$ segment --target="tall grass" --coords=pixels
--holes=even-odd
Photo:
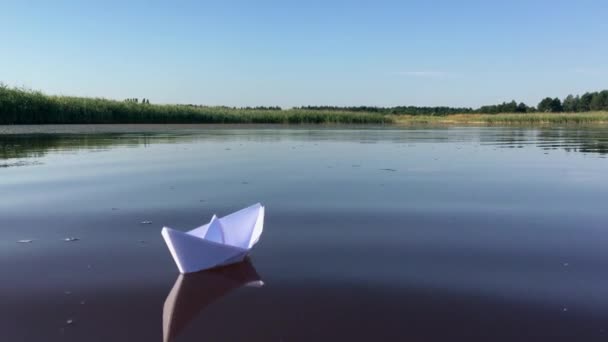
[[[0,125],[21,124],[104,124],[127,123],[264,123],[285,124],[314,124],[335,123],[358,124],[375,124],[394,123],[410,125],[417,124],[429,124],[506,125],[581,124],[608,123],[608,112],[566,113],[487,114],[458,114],[441,116],[431,115],[385,115],[380,113],[356,112],[333,110],[303,109],[276,110],[266,109],[240,109],[224,107],[210,107],[179,105],[166,105],[146,104],[97,98],[58,96],[49,96],[37,91],[13,88],[0,84]]]
[[[587,112],[583,113],[541,113],[519,114],[511,114],[483,115],[479,116],[481,120],[489,124],[576,124],[599,123],[608,123],[608,112]]]
[[[59,96],[49,96],[37,91],[12,88],[0,84],[0,124],[103,124],[126,123],[257,123],[302,124],[342,123],[353,124],[374,124],[389,123],[393,121],[390,117],[373,113],[360,113],[336,111],[324,111],[299,109],[279,110],[239,109],[223,107],[199,107],[184,105],[159,105],[110,100],[101,98],[94,98]]]
[[[608,123],[608,112],[587,112],[583,113],[537,113],[515,114],[461,114],[442,116],[400,116],[395,118],[395,123],[408,125],[421,124],[454,125],[454,124],[477,125],[563,125],[574,124],[578,125],[585,124],[591,124]]]

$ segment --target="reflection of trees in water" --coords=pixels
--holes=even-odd
[[[578,129],[580,130],[564,129],[542,130],[539,133],[539,139],[542,141],[556,142],[546,147],[558,148],[562,148],[566,151],[570,152],[589,153],[596,153],[602,155],[608,154],[608,130],[604,129],[588,129]]]
[[[151,144],[174,143],[186,143],[196,141],[223,142],[228,141],[237,141],[246,142],[250,141],[261,142],[270,142],[283,140],[292,135],[277,133],[281,131],[274,129],[257,131],[253,135],[250,131],[244,130],[238,131],[220,130],[191,133],[105,133],[79,134],[28,134],[0,135],[0,159],[33,158],[44,157],[48,152],[61,151],[75,152],[83,150],[92,151],[102,151],[118,147],[131,147],[146,146]],[[299,140],[314,140],[314,133],[301,136]]]
[[[446,129],[413,129],[409,130],[345,128],[329,128],[331,129],[305,128],[288,129],[282,128],[260,129],[253,128],[241,129],[214,129],[177,132],[115,133],[68,134],[28,134],[0,135],[0,159],[23,158],[31,158],[42,157],[48,152],[56,151],[105,150],[115,147],[135,147],[143,145],[162,143],[219,142],[237,142],[246,144],[250,142],[263,143],[284,141],[305,142],[322,142],[327,141],[365,143],[392,142],[397,143],[471,141],[472,132],[450,132]]]
[[[406,129],[392,128],[378,129],[344,128],[328,128],[322,129],[305,127],[293,129],[214,129],[171,132],[67,134],[28,134],[0,135],[0,159],[39,158],[52,151],[65,151],[76,152],[81,150],[100,151],[118,147],[135,147],[158,143],[219,142],[236,142],[240,143],[289,141],[298,142],[316,142],[391,143],[456,143],[479,142],[483,144],[505,148],[520,148],[530,144],[545,149],[561,149],[571,152],[608,154],[608,128],[548,128],[544,129],[500,128],[412,128]]]
[[[484,134],[483,132],[479,135],[479,139],[482,144],[493,145],[503,148],[523,148],[524,146],[534,142],[536,138],[536,131],[517,129],[492,129],[490,134]]]
[[[481,143],[489,145],[496,145],[502,148],[520,148],[526,145],[533,145],[545,150],[555,150],[562,149],[568,152],[591,153],[596,153],[602,155],[608,154],[608,129],[604,128],[590,128],[570,129],[558,128],[536,129],[507,129],[496,131],[495,134],[485,134],[481,133],[479,137]]]

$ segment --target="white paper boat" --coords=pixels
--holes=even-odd
[[[166,299],[163,308],[163,342],[169,342],[174,341],[193,319],[210,304],[234,290],[244,286],[249,287],[263,287],[263,282],[248,257],[243,262],[200,272],[185,275],[181,274],[177,277],[174,285]]]
[[[187,232],[182,232],[166,227],[162,229],[161,233],[181,274],[189,273],[242,261],[259,239],[263,231],[264,215],[264,207],[259,203],[221,218],[214,215],[209,223]]]

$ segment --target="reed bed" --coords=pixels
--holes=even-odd
[[[443,116],[408,116],[410,115],[399,116],[395,118],[395,123],[403,125],[429,124],[446,125],[456,125],[460,124],[467,125],[564,125],[573,124],[577,125],[588,124],[604,124],[608,123],[608,112],[585,112],[583,113],[546,113],[506,114],[459,114]]]
[[[37,91],[11,88],[1,85],[0,90],[0,124],[106,124],[149,123],[262,123],[289,124],[314,124],[335,123],[358,124],[380,124],[393,122],[393,118],[381,114],[339,111],[331,111],[298,109],[280,110],[241,109],[225,107],[215,107],[180,105],[164,105],[137,103],[129,101],[119,101],[100,98],[93,98],[62,96],[49,96]]]
[[[573,124],[608,123],[608,112],[585,112],[583,113],[540,113],[518,114],[507,114],[485,115],[481,115],[481,120],[489,124]]]
[[[68,96],[50,96],[37,91],[13,88],[0,84],[0,125],[27,124],[133,124],[144,123],[167,124],[203,123],[218,124],[245,124],[249,123],[268,124],[383,124],[424,125],[551,125],[608,123],[608,112],[560,113],[469,114],[433,115],[404,115],[375,113],[369,112],[314,109],[290,109],[286,110],[238,108],[183,105],[174,105],[139,103],[131,101],[119,101],[101,98],[72,97]]]

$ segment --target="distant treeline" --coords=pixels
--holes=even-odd
[[[552,98],[548,97],[543,99],[536,107],[530,107],[523,103],[517,104],[515,101],[507,102],[497,105],[483,106],[474,112],[491,114],[502,113],[525,113],[538,112],[551,113],[574,112],[604,111],[608,110],[608,90],[604,90],[599,92],[589,92],[579,96],[569,95],[561,101],[559,98]]]
[[[408,106],[386,107],[364,106],[349,106],[345,107],[333,106],[303,106],[296,108],[307,110],[341,111],[377,113],[382,114],[405,115],[444,115],[455,114],[472,113],[475,111],[471,108],[443,107],[426,107]]]
[[[608,110],[608,90],[604,90],[600,92],[585,93],[582,96],[576,95],[577,96],[569,95],[562,101],[556,98],[554,99],[546,98],[540,102],[538,106],[539,111],[552,112],[557,112],[561,111],[566,112],[580,112]]]
[[[444,115],[457,114],[480,113],[488,114],[509,113],[524,113],[547,112],[559,113],[562,112],[577,112],[604,111],[608,110],[608,90],[598,92],[586,93],[580,96],[568,95],[563,101],[558,98],[552,98],[548,97],[542,100],[536,107],[528,105],[522,102],[518,103],[516,101],[506,102],[499,104],[482,106],[477,109],[462,107],[428,107],[408,106],[386,107],[362,106],[351,107],[329,106],[303,106],[298,108],[309,110],[340,111],[362,112],[401,115]]]
[[[452,107],[426,107],[408,106],[386,107],[363,106],[353,107],[323,106],[306,106],[290,109],[283,109],[277,106],[243,107],[239,108],[222,106],[186,105],[171,105],[151,104],[149,99],[130,98],[120,101],[106,99],[63,96],[49,96],[37,91],[9,87],[0,83],[0,124],[65,124],[76,123],[85,124],[108,123],[390,123],[398,120],[393,117],[401,115],[421,116],[442,116],[454,114],[466,114],[483,113],[487,114],[510,113],[546,113],[608,111],[608,90],[575,96],[569,95],[562,100],[558,98],[545,98],[535,107],[513,101],[495,105],[483,106],[477,109]]]

